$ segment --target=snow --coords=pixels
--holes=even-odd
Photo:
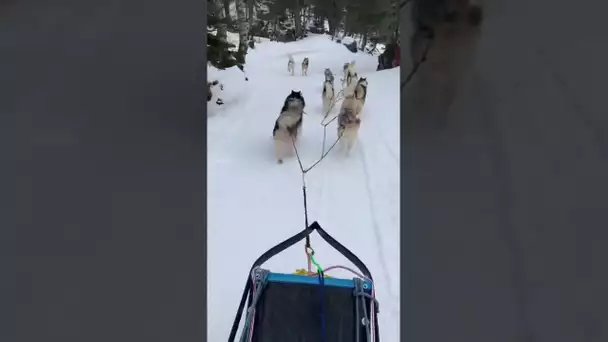
[[[281,166],[275,160],[271,129],[285,98],[292,90],[301,90],[306,100],[303,133],[297,149],[306,168],[320,157],[323,143],[321,96],[324,69],[329,67],[334,72],[338,90],[344,62],[355,60],[357,72],[369,81],[368,95],[362,115],[363,120],[358,142],[350,156],[346,156],[336,148],[306,175],[309,221],[317,221],[329,233],[358,256],[372,272],[380,305],[380,331],[382,341],[399,341],[399,149],[399,68],[376,72],[377,58],[364,53],[353,54],[342,45],[331,41],[326,35],[312,35],[305,39],[290,43],[281,43],[264,40],[248,53],[245,69],[248,78],[236,67],[221,71],[208,66],[208,81],[218,80],[225,86],[222,92],[215,86],[213,100],[208,103],[208,335],[209,341],[225,341],[229,333],[251,264],[265,251],[304,228],[302,177],[296,158],[287,159]],[[290,273],[307,265],[302,242],[270,260],[263,267],[275,272]],[[317,261],[325,268],[335,265],[355,267],[313,232],[311,239]],[[327,148],[337,139],[335,121],[327,127]],[[296,76],[290,76],[287,71],[288,54],[293,54],[296,64]],[[305,56],[310,59],[308,76],[300,76],[300,64]],[[352,274],[342,271],[331,271],[328,276],[352,278]],[[224,101],[225,105],[219,106],[214,102],[219,95]],[[336,116],[340,105],[338,101],[330,116]]]

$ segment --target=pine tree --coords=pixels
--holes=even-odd
[[[236,0],[235,2],[237,14],[238,31],[239,37],[239,43],[237,52],[236,57],[238,62],[245,65],[248,45],[248,30],[249,32],[247,17],[247,9],[246,4],[244,0]]]
[[[226,38],[226,26],[230,23],[230,18],[225,17],[222,5],[219,1],[208,0],[208,14],[207,19],[208,23],[207,42],[207,61],[213,66],[221,70],[235,66],[235,65],[242,69],[243,65],[237,60],[236,56],[235,45],[228,42]]]

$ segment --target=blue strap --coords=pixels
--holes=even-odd
[[[326,342],[326,334],[325,315],[324,304],[325,300],[324,291],[324,277],[323,273],[320,269],[318,272],[319,282],[320,307],[320,312],[321,326],[320,324],[321,330],[321,342]]]

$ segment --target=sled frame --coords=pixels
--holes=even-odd
[[[321,238],[345,257],[359,269],[363,275],[373,283],[373,278],[368,268],[358,257],[330,235],[315,221],[310,226],[298,233],[278,244],[273,247],[260,256],[253,264],[247,277],[246,283],[232,328],[227,342],[234,342],[246,303],[250,305],[253,295],[253,281],[251,277],[252,272],[273,257],[304,239],[308,237],[313,231],[317,231]],[[375,341],[380,342],[379,334],[378,315],[378,308],[376,305],[374,314],[375,336]]]

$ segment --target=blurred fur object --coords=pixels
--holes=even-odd
[[[415,77],[418,84],[416,88],[419,107],[417,115],[423,115],[442,116],[449,111],[464,78],[469,72],[475,57],[476,51],[480,36],[483,19],[483,10],[476,0],[413,0],[412,17],[414,24],[414,32],[411,38],[411,44],[410,57],[414,65],[426,57]]]

